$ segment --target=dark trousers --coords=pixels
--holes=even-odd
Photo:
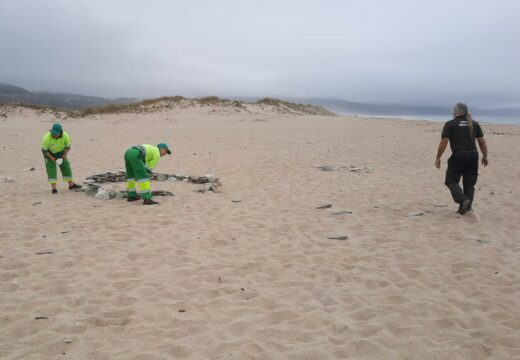
[[[473,203],[474,195],[474,187],[477,181],[478,173],[478,164],[479,156],[477,150],[455,150],[448,160],[448,168],[446,172],[445,185],[449,188],[454,201],[460,204],[467,198]],[[461,189],[459,183],[462,176],[463,182],[463,189]]]

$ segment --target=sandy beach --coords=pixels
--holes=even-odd
[[[520,126],[481,124],[490,150],[488,167],[480,169],[473,212],[460,216],[443,181],[449,150],[444,154],[441,171],[433,166],[442,126],[440,122],[396,120],[338,116],[298,116],[268,111],[233,112],[190,108],[156,112],[120,114],[61,119],[32,109],[12,108],[0,121],[0,176],[13,178],[0,186],[0,359],[300,359],[519,359],[520,349],[520,166]],[[58,120],[73,139],[70,158],[76,183],[93,174],[124,169],[123,154],[132,144],[168,142],[174,154],[161,158],[156,172],[195,175],[214,174],[221,179],[220,193],[197,193],[195,184],[184,182],[152,182],[152,190],[170,190],[176,196],[154,198],[162,204],[148,207],[118,199],[104,201],[91,198],[82,192],[70,192],[61,181],[58,195],[51,194],[40,149],[41,137]],[[113,183],[108,188],[122,190],[125,183]]]

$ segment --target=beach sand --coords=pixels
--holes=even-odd
[[[520,126],[481,124],[490,150],[490,166],[480,169],[473,212],[460,216],[443,181],[448,149],[440,171],[433,166],[443,123],[346,117],[294,116],[264,112],[213,113],[192,109],[140,114],[123,114],[59,120],[73,140],[70,160],[77,183],[93,174],[124,169],[123,152],[133,144],[168,142],[174,154],[161,158],[156,172],[194,175],[215,174],[222,182],[221,193],[195,193],[197,185],[184,182],[152,182],[152,189],[173,191],[175,197],[156,197],[161,205],[148,207],[118,199],[103,201],[70,191],[60,182],[58,195],[51,195],[40,150],[40,139],[56,119],[48,113],[16,109],[0,120],[0,175],[14,179],[0,185],[0,359],[10,359],[518,359],[520,352],[520,166]],[[124,190],[124,182],[107,187]],[[316,209],[327,202],[333,207]],[[325,172],[316,166],[332,166]],[[346,240],[328,239],[348,235]]]

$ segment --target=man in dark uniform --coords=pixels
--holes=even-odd
[[[438,148],[435,166],[440,169],[441,161],[441,157],[447,146],[449,141],[452,152],[452,154],[448,160],[448,168],[446,172],[445,185],[449,188],[454,201],[459,204],[459,208],[458,213],[462,215],[471,210],[474,197],[474,187],[477,181],[478,174],[479,156],[475,141],[476,138],[482,153],[482,162],[483,166],[488,166],[487,151],[487,147],[482,130],[478,122],[473,120],[466,104],[462,103],[458,103],[453,106],[453,119],[445,123]],[[458,185],[462,176],[463,182],[463,189]]]

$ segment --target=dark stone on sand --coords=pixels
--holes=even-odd
[[[180,313],[182,313],[187,312],[183,309],[177,311]]]
[[[36,255],[43,255],[50,254],[54,254],[54,252],[50,251],[43,251],[41,252],[37,252]]]
[[[328,236],[327,239],[334,240],[346,240],[348,239],[348,235],[335,235],[333,236]]]
[[[38,316],[33,319],[37,320],[41,320],[48,319],[48,317],[44,316]]]
[[[29,171],[35,171],[35,168],[33,166],[32,169],[31,167]]]
[[[316,207],[316,209],[324,209],[331,208],[332,206],[332,204],[328,203],[324,204],[321,204]]]
[[[491,240],[485,239],[479,239],[476,241],[483,244],[487,244],[492,242]]]
[[[34,206],[42,204],[42,202],[37,201],[39,202],[34,202],[32,205]]]
[[[406,216],[408,217],[412,217],[423,216],[424,214],[424,212],[420,211],[419,212],[411,213]]]
[[[337,216],[341,215],[352,214],[352,211],[342,210],[338,211],[337,211],[330,213],[333,215]]]

